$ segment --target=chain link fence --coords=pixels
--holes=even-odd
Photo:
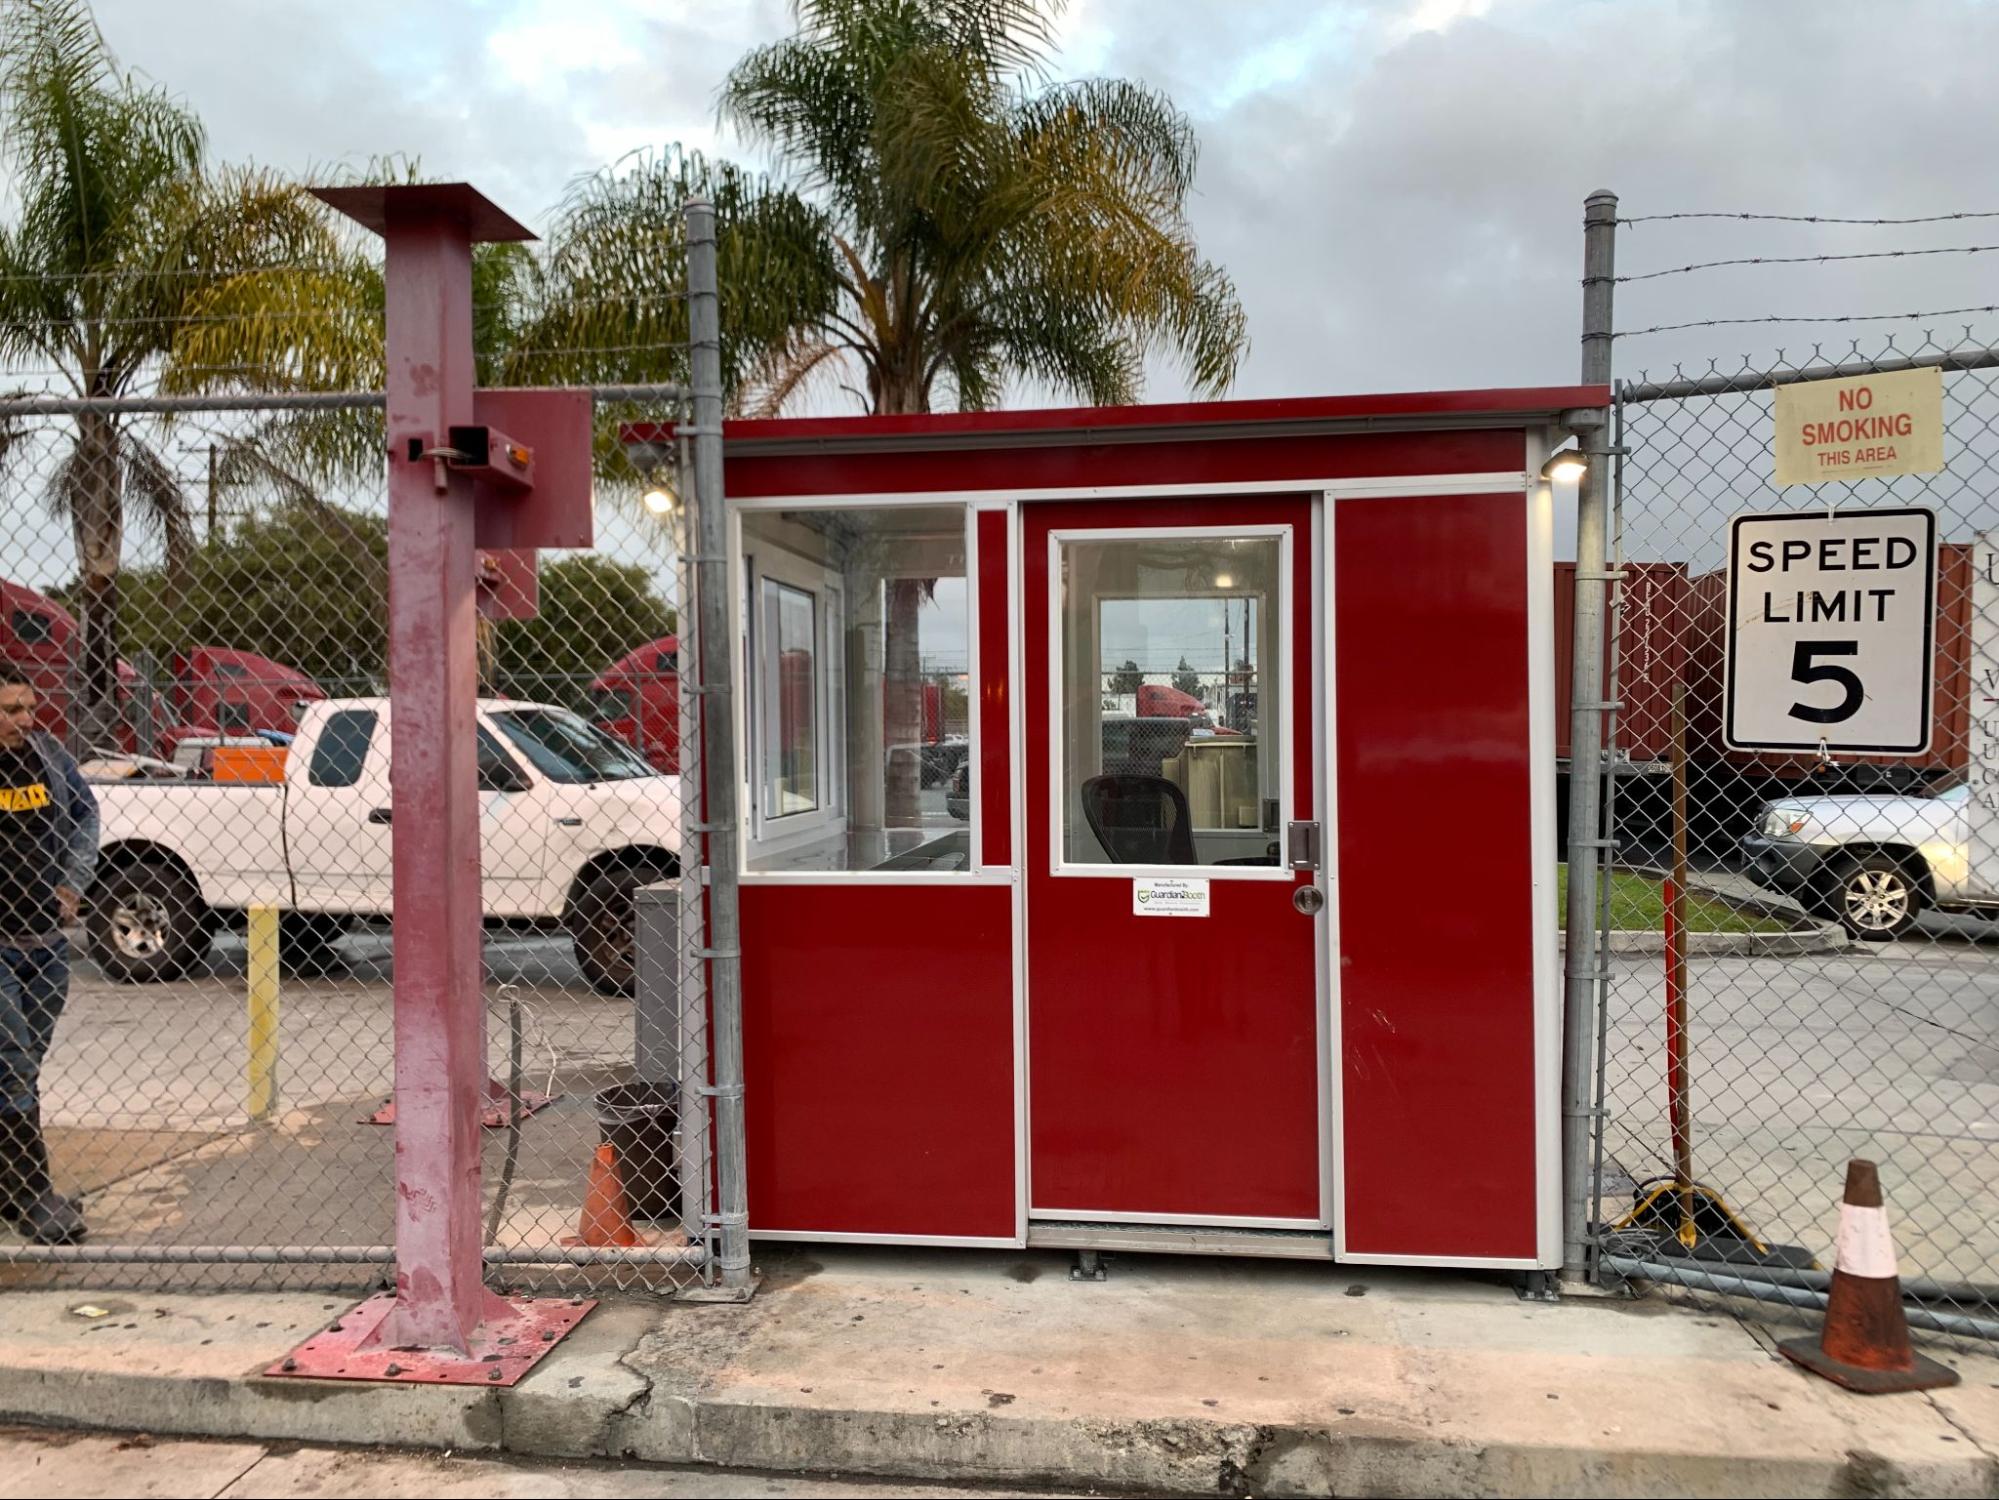
[[[10,1115],[2,1165],[14,1184],[45,1148],[55,1188],[80,1205],[88,1235],[79,1246],[28,1221],[0,1228],[0,1284],[363,1285],[387,1273],[394,1207],[392,802],[388,778],[386,497],[379,472],[294,462],[300,454],[380,447],[380,397],[348,401],[0,401],[0,656],[33,697],[33,725],[79,760],[102,817],[96,868],[64,943],[34,916],[25,859],[6,870]],[[681,467],[670,452],[635,461],[615,438],[622,422],[678,423],[685,414],[672,388],[599,391],[598,546],[589,552],[542,554],[531,616],[509,619],[524,581],[498,557],[481,560],[479,753],[489,1086],[483,1133],[487,1255],[498,1281],[669,1287],[705,1279],[717,1223],[709,1199],[708,1045],[697,903],[681,903],[681,833],[699,823],[690,692]],[[598,1146],[613,1146],[630,1228],[604,1198]]]
[[[1845,1162],[1859,1156],[1879,1162],[1915,1323],[1959,1336],[1999,1337],[1999,890],[1980,883],[1978,799],[1991,796],[1993,686],[1981,634],[1999,622],[1999,575],[1987,537],[1999,519],[1999,350],[1967,328],[1963,337],[1816,346],[1801,360],[1711,367],[1618,383],[1613,445],[1622,449],[1612,503],[1613,568],[1608,676],[1606,832],[1614,852],[1603,873],[1593,1213],[1600,1265],[1710,1294],[1720,1290],[1809,1307],[1831,1268]],[[1897,757],[1748,754],[1724,747],[1722,709],[1728,519],[1740,513],[1891,507],[1930,507],[1937,516],[1934,737],[1927,755]],[[1940,366],[1947,466],[1942,473],[1778,489],[1773,485],[1773,390],[1795,380]],[[1663,926],[1676,830],[1686,837],[1688,882],[1683,1049],[1677,1049]],[[1691,1152],[1700,1252],[1679,1252],[1675,1115]],[[1674,760],[1683,746],[1683,813],[1676,812]]]

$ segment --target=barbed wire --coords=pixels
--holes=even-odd
[[[1931,318],[1999,312],[1999,304],[1918,311],[1859,315],[1803,316],[1774,315],[1697,320],[1612,332],[1610,338],[1619,339],[1690,329],[1761,324],[1841,324],[1877,321],[1914,321]]]
[[[1748,221],[1813,223],[1868,226],[1893,226],[1999,218],[1999,210],[1991,211],[1970,211],[1899,218],[1882,217],[1871,218],[1719,211],[1678,212],[1626,217],[1620,216],[1613,222],[1625,226],[1677,220],[1720,219]]]
[[[77,272],[40,272],[0,274],[0,283],[32,282],[37,284],[104,281],[158,280],[172,278],[228,279],[248,275],[296,275],[309,274],[343,275],[351,273],[353,266],[331,263],[306,262],[277,265],[249,265],[224,269],[191,267],[133,268],[114,268]]]
[[[1941,255],[1966,255],[1999,251],[1999,245],[1970,246],[1798,256],[1745,257],[1716,260],[1650,272],[1616,276],[1610,279],[1619,283],[1637,282],[1717,268],[1752,265],[1813,264],[1841,261],[1910,258]]]

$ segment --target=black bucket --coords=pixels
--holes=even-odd
[[[596,1111],[603,1141],[613,1148],[632,1219],[640,1221],[678,1221],[680,1185],[673,1137],[678,1124],[676,1087],[654,1083],[634,1083],[611,1086],[596,1094]]]

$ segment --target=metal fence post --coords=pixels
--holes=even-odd
[[[709,993],[713,1033],[714,1144],[720,1227],[719,1264],[722,1288],[748,1290],[752,1281],[748,1228],[738,891],[738,805],[732,685],[735,672],[728,621],[727,521],[723,482],[722,415],[723,408],[715,209],[698,196],[685,203],[692,389],[693,521],[688,530],[694,542],[702,707],[701,722],[707,869]]]
[[[1595,932],[1601,826],[1603,672],[1608,478],[1604,419],[1582,433],[1583,446],[1594,456],[1579,484],[1572,664],[1566,914],[1563,1098],[1564,1271],[1573,1276],[1587,1275],[1590,1265],[1590,1222],[1593,1212],[1589,1167],[1594,1107],[1592,1036],[1595,1018],[1597,972]],[[1586,198],[1581,379],[1590,384],[1608,383],[1611,372],[1617,195],[1600,189]]]

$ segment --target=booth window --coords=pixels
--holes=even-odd
[[[1282,633],[1286,619],[1281,535],[1206,533],[1059,541],[1061,677],[1057,713],[1063,789],[1060,859],[1066,865],[1276,866],[1286,791],[1283,784],[1284,686],[1280,679]]]
[[[763,626],[770,653],[764,684],[766,742],[764,748],[765,793],[763,805],[772,820],[813,811],[819,807],[817,771],[820,715],[819,628],[817,601],[814,594],[768,577],[763,582]]]
[[[963,506],[918,506],[749,511],[741,518],[746,591],[748,785],[751,797],[747,869],[940,872],[970,869],[969,800],[952,795],[953,779],[969,753],[968,513]]]

